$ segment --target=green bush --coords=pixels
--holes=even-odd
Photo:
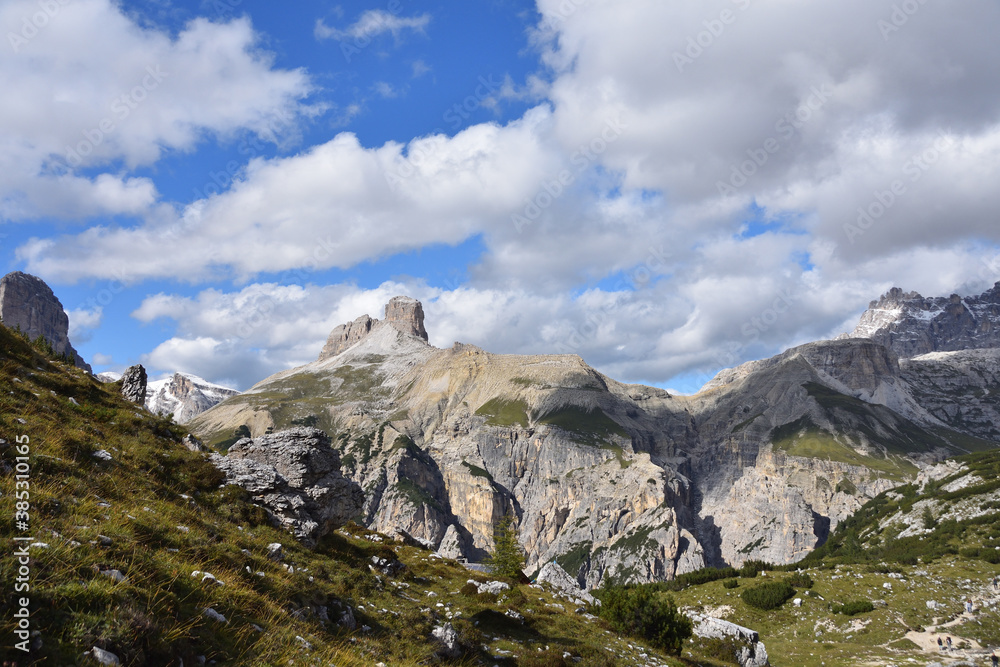
[[[599,613],[617,632],[647,641],[655,647],[669,654],[680,656],[683,641],[692,636],[692,623],[686,616],[678,611],[671,596],[657,593],[648,586],[640,586],[633,588],[612,587],[597,592],[602,602]]]
[[[776,581],[763,583],[743,591],[740,598],[748,605],[763,610],[770,610],[778,608],[794,595],[795,591],[787,581]]]
[[[791,575],[786,581],[795,588],[808,589],[813,588],[814,582],[808,574],[804,573],[798,573],[798,572]]]
[[[739,576],[745,578],[754,578],[761,572],[775,569],[773,565],[759,560],[747,560],[741,567],[739,571]]]
[[[864,613],[868,613],[874,610],[873,604],[867,600],[856,600],[841,604],[833,604],[832,609],[833,613],[842,614],[848,616],[852,616]]]
[[[723,582],[724,588],[729,589],[734,589],[739,587],[739,583],[738,579],[732,578],[734,579],[728,579]]]
[[[720,568],[706,567],[698,570],[677,575],[673,580],[651,584],[654,590],[678,592],[694,585],[700,585],[718,580],[731,578],[737,576],[737,571],[731,567]]]

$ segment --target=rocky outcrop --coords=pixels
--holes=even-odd
[[[374,319],[366,314],[348,323],[337,326],[331,333],[318,358],[321,362],[336,356],[359,342],[381,326],[389,326],[403,334],[427,341],[428,335],[424,327],[424,315],[421,303],[412,297],[398,296],[392,298],[385,307],[385,320]]]
[[[0,280],[0,322],[12,329],[18,328],[33,340],[41,336],[49,342],[56,354],[63,355],[73,359],[76,366],[91,372],[91,368],[74,349],[68,338],[69,320],[60,301],[45,282],[34,276],[17,271],[8,274]]]
[[[147,383],[147,374],[145,368],[138,364],[128,367],[122,376],[120,392],[125,399],[133,403],[144,404],[146,395]]]
[[[148,383],[146,388],[145,405],[154,414],[171,414],[177,423],[186,423],[206,410],[226,399],[241,393],[233,389],[211,383],[197,376],[184,373],[175,373],[171,378]]]
[[[555,562],[550,562],[543,566],[536,577],[536,582],[540,584],[546,583],[553,587],[561,597],[567,598],[577,604],[595,604],[596,600],[590,593],[580,587],[577,581]]]
[[[738,653],[733,656],[741,667],[769,667],[770,664],[764,643],[760,641],[759,634],[755,631],[724,620],[693,613],[690,617],[693,623],[693,634],[698,637],[716,639],[725,639],[732,640],[738,647]]]
[[[362,508],[364,498],[360,487],[341,474],[339,453],[331,448],[329,438],[321,430],[303,427],[263,436],[253,439],[245,438],[232,445],[225,457],[214,453],[211,460],[225,473],[227,483],[236,484],[246,489],[254,499],[268,509],[278,522],[306,545],[314,547],[318,540],[335,528],[358,516]]]
[[[876,301],[872,301],[850,336],[859,338],[869,338],[893,350],[899,357],[908,358],[938,351],[952,351],[1000,347],[1000,281],[994,287],[977,296],[923,297],[915,292],[904,292],[899,288],[893,288]]]

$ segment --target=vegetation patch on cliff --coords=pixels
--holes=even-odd
[[[526,429],[529,423],[528,406],[523,400],[511,400],[495,397],[482,405],[476,410],[475,415],[486,417],[486,424],[491,426],[506,427],[519,426]]]
[[[615,436],[626,439],[630,439],[630,435],[623,427],[606,415],[602,409],[598,407],[588,409],[578,406],[563,406],[538,417],[537,423],[555,426],[574,435],[576,439],[585,444],[596,446],[607,444]]]

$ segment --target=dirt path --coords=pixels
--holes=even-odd
[[[976,640],[949,635],[948,629],[953,628],[975,620],[987,605],[1000,603],[1000,593],[994,591],[992,583],[987,583],[979,593],[971,597],[974,611],[970,613],[964,611],[949,621],[926,627],[923,632],[910,631],[904,636],[924,652],[939,655],[942,661],[963,660],[971,660],[977,664],[988,659],[989,653],[994,647],[983,648]],[[953,647],[950,651],[945,644],[944,649],[939,648],[937,641],[939,637],[945,642],[947,636],[952,636]],[[958,644],[965,642],[968,646],[963,649],[957,649]]]

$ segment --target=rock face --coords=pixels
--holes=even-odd
[[[232,445],[226,456],[213,455],[212,460],[226,475],[227,483],[241,486],[270,511],[279,523],[309,547],[314,546],[318,540],[335,528],[358,516],[363,504],[363,494],[359,486],[341,475],[339,453],[330,447],[330,441],[326,434],[316,428],[297,428],[252,439],[244,438]]]
[[[195,375],[183,373],[175,373],[171,378],[148,383],[146,388],[145,405],[153,414],[171,414],[177,423],[186,423],[199,414],[228,398],[241,393],[233,389],[211,383]]]
[[[146,395],[147,383],[147,374],[143,366],[137,364],[126,369],[121,379],[121,392],[122,396],[133,403],[144,404]]]
[[[33,340],[39,336],[44,337],[49,342],[56,353],[66,355],[72,358],[76,366],[91,372],[91,368],[74,349],[68,338],[69,321],[61,303],[46,283],[37,277],[20,272],[12,272],[0,279],[0,321],[6,326],[13,329],[18,327]]]
[[[424,315],[421,303],[412,297],[398,296],[391,299],[385,307],[385,320],[373,319],[366,314],[353,321],[336,327],[331,333],[318,358],[321,362],[337,355],[359,342],[379,327],[389,326],[406,335],[428,341],[428,335],[424,327]]]
[[[961,297],[955,294],[948,297],[936,297],[926,298],[915,292],[905,292],[897,287],[892,289],[876,301],[872,301],[851,336],[859,338],[869,338],[893,350],[899,357],[908,358],[939,351],[954,351],[1000,347],[1000,281],[989,290],[978,296]]]
[[[449,556],[477,561],[493,546],[493,527],[508,513],[514,515],[529,574],[554,561],[581,590],[610,583],[657,581],[708,565],[738,565],[749,558],[792,563],[822,543],[837,524],[878,493],[914,477],[922,465],[980,441],[1000,394],[998,379],[986,360],[974,371],[969,360],[952,359],[946,371],[917,358],[901,363],[895,353],[871,340],[853,339],[812,343],[771,358],[724,371],[694,397],[674,396],[655,388],[619,383],[591,368],[575,355],[494,355],[467,344],[440,350],[427,344],[419,309],[409,301],[386,308],[394,319],[361,325],[359,338],[339,327],[332,337],[334,356],[275,375],[198,416],[189,426],[211,446],[245,425],[254,436],[300,423],[313,423],[330,433],[348,476],[366,490],[361,520],[370,528],[389,534],[399,530]],[[960,382],[979,383],[984,411],[947,422],[949,386]],[[910,382],[923,382],[922,391],[939,391],[939,399],[924,401]],[[979,424],[981,436],[962,423]]]

